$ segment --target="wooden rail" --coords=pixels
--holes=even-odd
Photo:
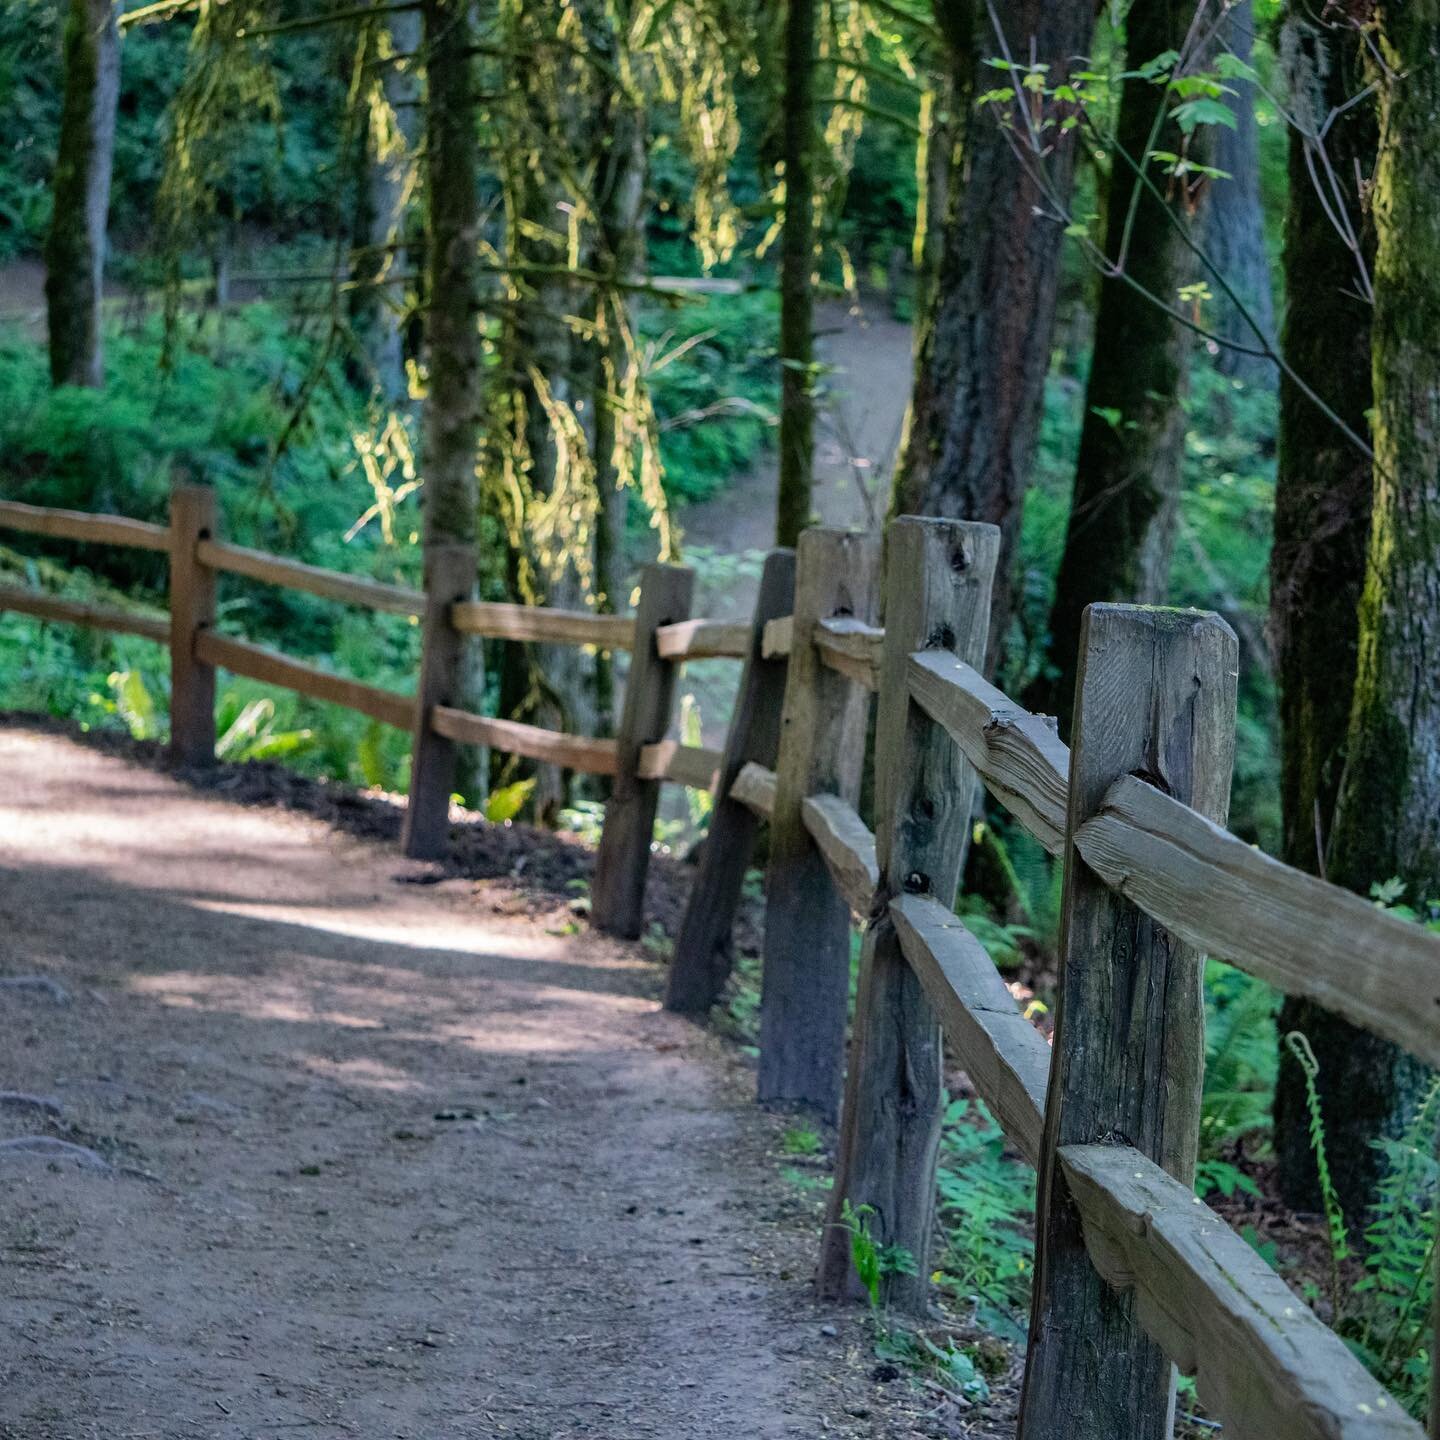
[[[92,602],[60,598],[26,587],[0,584],[0,609],[33,615],[40,618],[118,633],[132,634],[164,644],[169,642],[170,628],[168,620],[147,616]]]
[[[696,619],[660,627],[656,633],[657,652],[662,659],[673,661],[709,658],[746,658],[749,649],[750,626],[746,624]]]
[[[218,571],[237,575],[347,604],[403,615],[418,616],[425,612],[425,594],[421,591],[345,574],[274,556],[264,552],[219,541],[201,540],[195,549],[200,564]]]
[[[617,749],[615,741],[570,735],[510,720],[482,716],[439,705],[432,712],[431,723],[436,732],[459,743],[487,746],[580,772],[614,776],[617,772]]]
[[[461,633],[508,640],[556,644],[592,645],[599,649],[628,650],[634,644],[634,622],[625,617],[503,603],[470,601],[452,605],[450,613],[451,625]]]
[[[292,659],[275,650],[203,630],[194,637],[194,655],[205,664],[349,708],[396,728],[409,729],[413,721],[414,702],[411,698]]]
[[[1440,938],[1265,856],[1224,829],[1234,705],[1234,638],[1214,616],[1106,605],[1087,612],[1074,750],[975,671],[987,628],[991,527],[904,519],[891,532],[885,632],[865,618],[874,604],[874,547],[830,532],[807,532],[798,579],[790,552],[775,552],[750,626],[690,619],[688,571],[652,566],[635,619],[468,601],[474,556],[462,546],[428,560],[425,592],[335,574],[219,541],[209,491],[177,490],[170,527],[0,502],[0,526],[52,537],[170,552],[171,621],[0,585],[0,608],[170,642],[175,716],[201,760],[213,753],[213,676],[216,666],[351,708],[438,745],[481,744],[615,781],[595,889],[598,923],[623,934],[638,933],[657,785],[664,780],[712,790],[725,828],[707,851],[695,889],[726,918],[695,917],[695,967],[666,1003],[703,1012],[724,980],[716,960],[758,820],[773,820],[767,967],[783,982],[762,1013],[761,1083],[780,1097],[825,1108],[828,1083],[842,1071],[848,911],[867,922],[835,1181],[820,1271],[827,1294],[855,1290],[842,1206],[869,1206],[872,1240],[912,1250],[917,1274],[885,1279],[891,1304],[924,1307],[944,1038],[1013,1144],[1041,1173],[1035,1300],[1019,1440],[1163,1440],[1172,1406],[1171,1363],[1196,1376],[1200,1398],[1232,1433],[1295,1440],[1397,1440],[1422,1433],[1310,1310],[1192,1191],[1202,1043],[1197,972],[1203,950],[1440,1064]],[[422,702],[215,632],[214,577],[221,571],[425,620],[427,657],[459,655],[464,636],[633,650],[631,683],[618,739],[592,739],[468,713],[431,687]],[[1066,869],[1055,1048],[1025,1019],[983,948],[951,908],[978,779]],[[676,667],[698,657],[745,658],[741,714],[723,753],[666,737]],[[878,696],[874,834],[857,812],[867,693]],[[443,765],[433,773],[425,835],[443,851],[448,825]]]
[[[54,508],[38,507],[12,501],[0,501],[0,527],[56,538],[164,552],[170,544],[168,527],[124,517],[86,513]]]

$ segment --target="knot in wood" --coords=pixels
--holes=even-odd
[[[950,567],[957,573],[964,573],[970,567],[970,559],[963,546],[956,546],[952,551],[950,557]]]
[[[904,876],[903,887],[906,893],[922,895],[930,893],[930,878],[922,872],[916,871],[911,871]]]

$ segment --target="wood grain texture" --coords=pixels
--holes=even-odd
[[[1060,855],[1064,849],[1068,793],[1069,753],[1047,717],[1032,715],[983,678],[976,669],[947,654],[934,652],[911,656],[907,677],[912,698],[929,715],[946,729],[992,793],[1051,855]]]
[[[1343,1343],[1229,1225],[1160,1168],[1127,1146],[1065,1146],[1058,1153],[1069,1193],[1083,1221],[1085,1242],[1095,1269],[1116,1290],[1133,1293],[1136,1314],[1149,1335],[1182,1372],[1195,1375],[1200,1399],[1231,1435],[1276,1440],[1418,1440],[1424,1432],[1378,1384]]]
[[[699,790],[714,791],[724,758],[723,752],[712,748],[688,746],[669,739],[642,746],[636,772],[641,779],[666,780]]]
[[[628,650],[635,642],[636,622],[627,617],[505,603],[468,601],[453,606],[450,620],[455,629],[465,633],[510,640],[585,645],[611,650]]]
[[[613,775],[617,773],[617,742],[612,739],[583,737],[557,732],[516,721],[482,716],[445,706],[437,706],[432,713],[432,726],[437,733],[455,742],[484,746],[590,774]]]
[[[12,501],[0,501],[0,528],[16,530],[56,538],[165,552],[170,549],[170,531],[167,527],[126,517],[96,514],[49,507],[39,507]]]
[[[591,920],[598,930],[623,938],[637,939],[641,931],[644,895],[660,782],[639,776],[638,767],[643,747],[663,740],[669,725],[677,665],[659,657],[654,639],[659,628],[688,619],[695,579],[689,568],[651,564],[643,570],[639,602],[633,624],[633,650],[617,739],[617,765],[615,783],[607,805],[591,893]]]
[[[1145,782],[1127,774],[1109,788],[1097,813],[1077,830],[1074,843],[1090,869],[1187,943],[1260,977],[1286,993],[1310,998],[1367,1030],[1398,1043],[1429,1065],[1440,1067],[1440,937],[1387,913],[1363,898],[1276,861]]]
[[[170,611],[171,733],[169,755],[172,763],[188,767],[208,766],[214,762],[216,681],[213,665],[200,656],[196,641],[215,624],[217,598],[214,572],[198,563],[197,546],[218,534],[219,517],[216,495],[211,487],[181,484],[173,489],[170,506],[169,607]]]
[[[771,822],[763,962],[758,1093],[761,1102],[804,1107],[831,1121],[839,1108],[850,985],[850,907],[804,824],[802,806],[806,797],[831,793],[853,807],[858,803],[866,739],[868,696],[863,689],[821,663],[813,641],[819,622],[835,616],[873,621],[878,598],[879,537],[816,527],[802,533],[798,547],[791,645],[776,766],[776,793]]]
[[[477,575],[477,557],[473,545],[462,542],[430,542],[424,549],[425,608],[419,680],[413,715],[411,778],[401,836],[401,851],[409,858],[443,860],[449,855],[449,800],[456,787],[456,741],[435,729],[433,717],[437,707],[457,707],[466,695],[483,692],[483,678],[477,673],[483,662],[481,647],[457,632],[449,622],[452,606],[473,593]]]
[[[884,633],[883,629],[852,618],[836,618],[823,621],[816,630],[815,643],[824,663],[872,691],[878,688]]]
[[[753,761],[743,766],[727,793],[761,819],[768,820],[773,812],[775,799],[776,781],[775,771]]]
[[[663,660],[679,660],[711,658],[746,658],[749,653],[751,626],[742,622],[725,622],[703,619],[695,619],[661,627],[656,636],[657,652]]]
[[[802,820],[830,870],[832,878],[854,914],[863,920],[869,916],[874,902],[879,876],[874,837],[854,808],[834,795],[815,795],[802,801]]]
[[[195,637],[195,654],[203,663],[352,709],[388,725],[407,730],[412,727],[415,702],[413,698],[329,672],[291,658],[269,648],[202,630]]]
[[[1124,1139],[1187,1187],[1193,1182],[1204,1059],[1203,958],[1106,885],[1072,850],[1067,850],[1057,1016],[1040,1175],[1035,1286],[1019,1435],[1025,1440],[1045,1440],[1062,1433],[1084,1440],[1169,1440],[1175,1394],[1170,1363],[1137,1322],[1132,1301],[1107,1287],[1092,1266],[1055,1152],[1063,1146]],[[1092,605],[1086,611],[1077,684],[1067,829],[1071,836],[1095,813],[1118,776],[1140,772],[1221,822],[1226,815],[1233,762],[1238,646],[1233,632],[1215,615],[1150,607]]]
[[[0,610],[29,614],[39,618],[117,633],[132,634],[166,645],[170,637],[170,624],[165,619],[125,611],[114,607],[53,596],[24,586],[0,585]]]
[[[426,598],[423,591],[345,574],[272,555],[266,552],[217,541],[201,541],[197,547],[198,562],[212,569],[311,594],[343,603],[389,613],[418,616],[425,612]]]
[[[769,801],[759,808],[736,791],[743,775],[776,764],[787,667],[785,658],[766,659],[763,654],[763,630],[773,617],[790,614],[794,602],[795,552],[778,548],[766,557],[747,639],[746,662],[729,731],[709,830],[682,919],[667,980],[665,1007],[680,1014],[704,1015],[720,997],[732,967],[731,932],[761,821],[773,809],[774,771],[769,769]]]
[[[792,615],[774,618],[765,627],[762,640],[762,653],[765,659],[789,657],[792,649],[794,634],[794,623]]]
[[[990,591],[999,552],[999,530],[984,524],[905,517],[890,525],[886,543],[885,638],[875,737],[876,841],[880,875],[876,914],[864,941],[837,1165],[821,1253],[820,1293],[834,1298],[860,1293],[843,1219],[843,1203],[871,1207],[870,1227],[877,1244],[902,1246],[916,1259],[916,1274],[886,1277],[885,1302],[914,1314],[926,1310],[941,1110],[943,1056],[938,1022],[918,976],[906,961],[893,918],[880,903],[902,893],[931,896],[944,907],[953,904],[966,852],[975,793],[975,774],[955,743],[910,699],[907,681],[909,656],[919,650],[943,651],[975,664],[982,663],[989,629]]]
[[[945,1037],[977,1091],[1014,1145],[1031,1165],[1039,1164],[1051,1053],[1047,1040],[1021,1013],[988,953],[953,912],[930,897],[903,895],[891,899],[889,908],[905,957],[919,978],[939,1019]]]

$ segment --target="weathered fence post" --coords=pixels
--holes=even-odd
[[[748,652],[727,739],[717,792],[703,853],[688,899],[668,977],[664,1007],[679,1013],[704,1015],[719,998],[730,972],[732,927],[760,820],[749,808],[729,796],[729,789],[740,769],[749,762],[775,767],[787,670],[785,657],[765,658],[762,653],[765,623],[792,612],[795,584],[795,551],[779,548],[767,556],[755,605]]]
[[[1133,1295],[1120,1296],[1106,1285],[1086,1254],[1078,1211],[1069,1198],[1056,1150],[1072,1144],[1129,1143],[1183,1184],[1193,1184],[1204,1064],[1203,958],[1103,883],[1079,857],[1067,842],[1058,1010],[1041,1158],[1035,1282],[1020,1431],[1025,1440],[1048,1440],[1060,1433],[1078,1440],[1167,1440],[1172,1430],[1174,1389],[1171,1363],[1137,1323]],[[1068,836],[1097,812],[1111,784],[1134,774],[1221,824],[1226,819],[1233,761],[1238,649],[1233,631],[1213,613],[1092,604],[1082,626],[1069,782]]]
[[[953,904],[968,847],[975,777],[950,737],[911,702],[907,676],[910,653],[921,650],[945,650],[978,668],[984,661],[1000,532],[989,524],[906,517],[891,524],[886,545],[885,626],[875,744],[876,842],[880,877],[876,908],[864,944],[839,1150],[818,1275],[819,1292],[830,1298],[862,1294],[853,1266],[844,1206],[869,1207],[865,1222],[877,1244],[904,1247],[916,1260],[915,1274],[887,1277],[885,1302],[903,1310],[924,1311],[942,1099],[943,1057],[939,1026],[918,979],[905,959],[884,902],[901,892],[931,895],[947,906]]]
[[[210,486],[184,484],[173,487],[170,506],[169,592],[170,623],[171,717],[170,758],[175,765],[197,767],[212,764],[215,757],[215,668],[196,659],[194,647],[196,633],[213,625],[216,613],[216,576],[213,570],[199,562],[195,549],[202,540],[218,538],[218,513],[215,492]]]
[[[837,1113],[842,1081],[850,970],[850,910],[803,822],[801,804],[808,795],[834,794],[853,806],[857,802],[864,757],[868,692],[822,662],[813,641],[820,620],[841,616],[874,622],[880,549],[878,536],[817,528],[804,531],[798,545],[792,635],[778,752],[775,801],[771,821],[763,963],[758,1096],[760,1102],[801,1105],[829,1120]]]
[[[644,895],[660,782],[640,779],[636,772],[642,746],[663,740],[670,720],[677,665],[659,658],[655,632],[660,626],[688,619],[694,587],[694,573],[686,567],[656,564],[645,567],[635,618],[634,640],[618,735],[618,772],[607,806],[591,892],[591,919],[597,930],[623,938],[637,938],[641,933]]]
[[[466,694],[479,687],[472,685],[473,666],[481,664],[479,644],[471,644],[450,624],[450,606],[472,597],[477,569],[475,549],[467,543],[444,542],[426,546],[424,561],[425,612],[422,623],[422,655],[415,707],[410,784],[401,837],[402,854],[414,859],[443,860],[449,853],[449,805],[455,782],[457,747],[453,741],[436,733],[430,725],[434,706],[460,706]]]

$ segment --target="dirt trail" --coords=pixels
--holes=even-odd
[[[342,836],[309,818],[233,805],[58,736],[0,730],[0,1024],[9,1040],[0,1069],[0,1320],[0,1434],[11,1440],[271,1440],[634,1437],[906,1436],[940,1431],[912,1427],[903,1382],[879,1386],[860,1318],[817,1308],[808,1295],[814,1204],[778,1176],[778,1122],[748,1105],[748,1079],[720,1042],[656,1009],[657,970],[635,949],[572,933],[563,904],[547,914],[502,882],[397,883],[408,867],[389,849]],[[28,1150],[3,1141],[48,1136]]]

